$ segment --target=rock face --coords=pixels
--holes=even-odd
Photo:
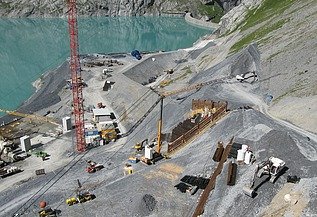
[[[243,0],[215,0],[224,10],[226,12],[230,11],[233,8],[239,5]]]
[[[127,0],[103,0],[99,1],[95,0],[77,0],[78,12],[79,15],[94,16],[128,16],[137,15],[154,14],[159,13],[159,8],[154,7],[155,0],[135,0],[131,1]],[[46,0],[41,1],[35,0],[5,0],[0,2],[0,16],[17,17],[50,17],[65,16],[67,9],[67,5],[65,0],[54,0],[56,1]]]
[[[190,9],[190,1],[186,1],[181,4],[176,1],[152,0],[82,0],[77,1],[79,15],[90,16],[127,16],[150,15],[159,15],[163,13],[184,13],[185,11]],[[13,17],[56,17],[65,16],[67,11],[66,0],[44,0],[40,1],[36,0],[4,0],[0,2],[0,16]]]
[[[220,26],[218,30],[220,34],[222,34],[226,32],[229,32],[233,30],[243,21],[248,10],[254,9],[256,7],[261,4],[262,0],[241,0],[241,3],[237,6],[233,8],[221,18],[221,20],[219,24]]]
[[[203,17],[204,13],[200,10],[203,5],[212,5],[217,3],[227,12],[237,5],[239,5],[241,0],[175,0],[171,1],[161,0],[77,0],[78,10],[78,14],[84,16],[129,16],[175,14],[183,14],[186,12],[191,12],[199,18]],[[0,16],[11,17],[62,17],[66,15],[67,9],[67,5],[65,0],[20,0],[2,0],[0,3]]]

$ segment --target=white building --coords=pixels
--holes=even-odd
[[[111,115],[112,117],[113,113],[110,109],[106,108],[102,108],[98,109],[93,109],[93,119],[95,122],[99,122],[107,120],[111,120]]]

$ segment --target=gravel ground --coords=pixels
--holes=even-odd
[[[303,208],[303,216],[316,214],[316,198],[314,193],[317,170],[316,165],[317,141],[305,131],[297,129],[270,117],[265,110],[267,105],[263,100],[263,92],[259,89],[260,81],[252,84],[235,82],[234,75],[244,73],[245,69],[260,70],[259,53],[254,45],[227,59],[216,65],[212,65],[200,73],[191,73],[178,82],[183,86],[225,77],[221,83],[203,87],[196,91],[168,97],[164,101],[163,124],[163,133],[168,133],[181,121],[185,119],[190,111],[192,99],[228,100],[231,112],[214,126],[175,154],[168,160],[163,160],[149,167],[140,163],[133,165],[134,174],[123,176],[123,168],[129,156],[134,153],[133,148],[134,144],[146,138],[153,139],[156,134],[159,111],[158,105],[147,115],[143,117],[159,96],[149,88],[140,84],[143,81],[140,70],[133,74],[131,69],[138,63],[140,68],[154,68],[163,54],[156,56],[157,60],[153,61],[150,54],[142,61],[137,63],[127,57],[125,65],[110,77],[115,83],[113,89],[107,92],[101,90],[104,81],[100,78],[102,67],[94,69],[87,73],[88,88],[84,89],[86,95],[91,93],[84,105],[95,104],[102,100],[115,111],[117,118],[127,116],[120,122],[123,132],[127,132],[141,116],[143,121],[126,137],[108,145],[95,148],[81,155],[72,153],[70,141],[62,141],[66,137],[70,138],[70,134],[61,137],[59,141],[53,141],[47,146],[54,148],[54,144],[65,145],[60,147],[60,155],[52,164],[61,159],[66,159],[62,167],[58,166],[50,171],[44,176],[29,179],[0,192],[0,204],[1,216],[9,216],[17,212],[27,216],[35,215],[38,210],[37,204],[41,200],[46,200],[53,209],[61,210],[62,216],[190,216],[195,208],[201,191],[193,195],[182,193],[174,187],[184,175],[188,175],[208,177],[217,165],[211,160],[218,141],[228,142],[233,135],[236,142],[248,144],[254,152],[258,163],[270,156],[278,157],[284,160],[288,169],[274,184],[266,183],[259,188],[257,197],[253,199],[244,195],[242,189],[250,180],[253,174],[254,166],[240,165],[238,169],[236,185],[231,187],[226,186],[226,167],[219,177],[206,205],[204,216],[232,216],[260,216],[278,192],[284,187],[288,173],[302,178],[301,183],[294,185],[304,196],[308,206]],[[66,198],[74,196],[77,186],[77,178],[81,181],[84,189],[89,190],[97,196],[95,200],[69,207],[65,203]],[[93,174],[85,173],[86,161],[90,159],[104,164],[105,168]],[[176,68],[175,76],[181,73],[183,67],[194,67],[192,59],[188,59]],[[66,111],[70,92],[65,92],[61,97],[61,103],[66,105]],[[181,55],[173,58],[182,57],[188,51],[180,51],[169,55]],[[210,50],[203,50],[197,58],[201,59]],[[177,81],[165,89],[177,87]],[[246,105],[254,107],[252,109],[241,109]],[[173,68],[173,62],[169,57],[171,65]],[[259,71],[259,79],[263,78]]]

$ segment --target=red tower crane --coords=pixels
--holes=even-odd
[[[73,111],[75,124],[76,138],[76,147],[78,152],[82,152],[86,150],[86,147],[84,137],[84,115],[83,98],[81,78],[81,72],[79,55],[78,38],[77,15],[76,0],[68,0],[68,20],[70,43],[70,67],[72,84],[73,106]]]

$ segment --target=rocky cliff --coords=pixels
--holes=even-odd
[[[86,0],[77,0],[78,10],[78,14],[82,16],[132,16],[153,15],[176,14],[183,14],[186,12],[191,12],[195,17],[218,21],[223,14],[223,13],[228,11],[240,3],[240,0],[174,0],[172,1],[160,0]],[[5,17],[62,17],[66,15],[67,11],[67,5],[65,0],[0,0],[0,16]]]

